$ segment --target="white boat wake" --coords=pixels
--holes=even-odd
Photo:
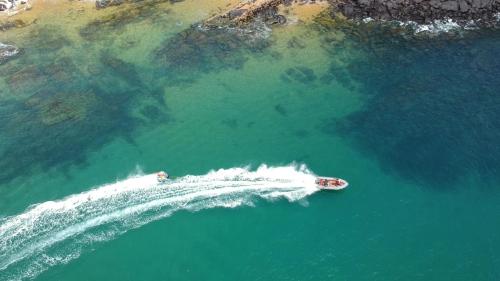
[[[97,242],[107,241],[129,230],[168,216],[179,210],[195,211],[217,207],[232,208],[243,205],[252,205],[257,198],[268,200],[284,198],[292,202],[302,199],[318,190],[315,184],[315,175],[304,166],[295,166],[269,167],[264,165],[253,171],[243,168],[220,169],[201,176],[187,176],[159,185],[155,174],[133,176],[125,180],[101,186],[83,193],[72,195],[61,200],[45,202],[31,207],[21,214],[0,220],[0,280],[22,280],[34,277],[53,266],[66,263],[78,257],[84,248]]]

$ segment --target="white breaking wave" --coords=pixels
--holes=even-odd
[[[423,33],[431,35],[432,34],[437,35],[442,33],[459,32],[465,30],[471,30],[476,28],[474,21],[469,21],[466,25],[462,26],[455,21],[451,19],[443,19],[441,20],[435,20],[431,23],[427,24],[419,24],[413,21],[397,22],[399,26],[411,27],[416,34]]]
[[[5,58],[6,58],[17,55],[19,53],[19,49],[16,47],[12,45],[4,44],[0,42],[0,59]]]
[[[159,185],[154,174],[132,176],[125,180],[103,186],[56,201],[50,201],[35,205],[18,215],[5,218],[0,221],[0,280],[21,280],[34,277],[52,266],[66,263],[78,257],[84,248],[96,243],[110,240],[129,230],[168,216],[179,210],[195,211],[217,207],[232,208],[243,205],[252,205],[255,198],[263,198],[269,200],[284,198],[290,201],[297,201],[319,190],[314,186],[315,175],[304,166],[294,166],[270,167],[263,165],[254,171],[247,168],[220,169],[201,176],[186,176]]]

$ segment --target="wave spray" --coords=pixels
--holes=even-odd
[[[72,195],[57,201],[50,201],[32,206],[19,215],[8,217],[0,221],[0,280],[21,280],[34,277],[53,266],[66,263],[78,257],[84,248],[96,243],[110,240],[129,230],[168,216],[179,210],[197,211],[217,207],[232,208],[243,205],[251,206],[256,199],[272,200],[284,198],[291,202],[302,199],[318,190],[314,185],[315,175],[304,166],[289,166],[271,167],[263,165],[253,171],[248,168],[234,168],[211,171],[205,175],[195,176],[188,175],[159,185],[155,174],[142,175],[140,173],[118,182],[101,186],[82,193]]]

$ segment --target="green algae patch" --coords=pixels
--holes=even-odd
[[[51,26],[44,26],[40,28],[32,29],[29,34],[29,38],[33,38],[26,44],[30,52],[36,52],[44,54],[49,53],[57,52],[64,47],[72,45],[72,41],[66,36],[61,32],[59,32],[58,27],[53,25]]]
[[[143,2],[135,4],[126,5],[117,9],[110,13],[103,15],[97,19],[90,22],[80,29],[79,33],[81,37],[87,40],[96,40],[114,36],[123,32],[128,25],[138,23],[145,20],[154,21],[169,13],[168,10],[162,10],[157,6],[164,1],[153,1],[151,2]]]
[[[218,71],[225,69],[238,69],[242,68],[247,59],[246,55],[261,53],[271,44],[267,37],[268,30],[253,28],[246,29],[232,28],[204,28],[195,26],[188,29],[165,41],[154,53],[154,60],[165,76],[181,80],[187,77],[193,77],[193,74],[200,73]]]
[[[37,22],[35,21],[37,20],[26,21],[28,20],[16,19],[10,19],[6,18],[8,19],[0,19],[0,31],[5,31],[16,28],[21,28],[29,26]]]
[[[62,93],[57,93],[48,100],[36,96],[28,100],[26,103],[29,106],[37,109],[43,124],[49,126],[57,124],[66,121],[72,120],[77,121],[85,119],[90,108],[94,106],[97,100],[95,93],[90,92],[85,93],[78,93],[74,94]]]

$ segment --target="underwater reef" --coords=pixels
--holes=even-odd
[[[486,30],[469,34],[463,37],[438,36],[431,40],[403,35],[389,28],[369,24],[354,31],[347,25],[343,26],[336,25],[335,30],[342,29],[346,37],[355,42],[355,47],[360,53],[359,59],[343,62],[347,65],[340,67],[333,61],[326,76],[331,76],[347,88],[356,87],[356,91],[362,93],[366,100],[360,109],[342,118],[327,120],[322,128],[325,133],[346,138],[360,150],[380,161],[382,166],[404,178],[430,186],[450,186],[469,177],[478,177],[484,180],[498,181],[500,173],[500,116],[500,80],[500,58],[497,54],[500,38],[498,32]],[[323,46],[326,51],[333,51],[329,36],[325,34]],[[330,83],[331,79],[322,79],[325,83]],[[327,28],[323,21],[322,28]]]
[[[269,32],[265,25],[246,27],[245,29],[235,28],[209,28],[197,26],[193,26],[177,34],[172,38],[167,39],[154,53],[153,60],[160,70],[160,74],[171,81],[181,81],[187,79],[191,79],[199,74],[227,69],[240,69],[247,60],[246,54],[258,54],[263,52],[271,44],[267,37]]]
[[[99,59],[100,63],[92,67],[90,75],[83,71],[71,57],[61,57],[52,61],[49,56],[33,64],[28,64],[30,58],[20,57],[25,64],[4,65],[0,72],[11,92],[26,98],[5,100],[0,104],[0,130],[2,137],[0,148],[0,183],[8,182],[33,170],[47,170],[57,167],[64,170],[72,165],[85,164],[87,154],[118,138],[122,138],[128,142],[133,143],[134,134],[138,128],[155,124],[169,122],[168,116],[162,90],[148,88],[140,76],[136,66],[122,60],[107,52],[103,52]]]

